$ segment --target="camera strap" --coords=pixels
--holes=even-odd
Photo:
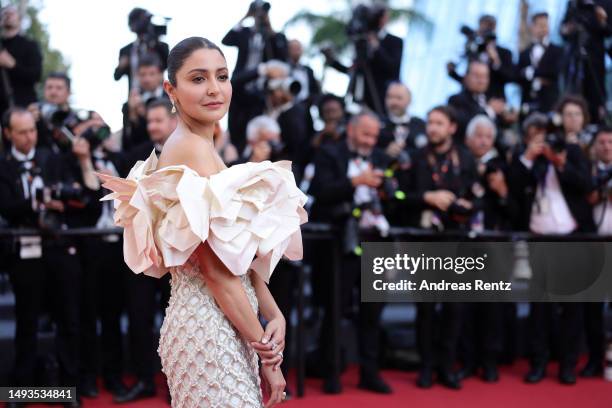
[[[451,171],[453,176],[451,184],[460,184],[460,161],[458,152],[455,146],[452,146],[448,152],[444,154],[442,161],[438,161],[435,154],[430,148],[427,155],[427,159],[431,172],[432,181],[437,189],[449,188],[450,190],[455,191],[455,186],[447,186],[447,174]]]

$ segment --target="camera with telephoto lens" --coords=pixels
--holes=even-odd
[[[280,89],[291,94],[291,95],[295,96],[299,94],[302,88],[301,82],[290,76],[283,78],[275,78],[267,80],[267,84],[266,88],[268,91],[272,91]]]
[[[60,228],[63,222],[63,217],[61,213],[57,211],[48,209],[44,204],[48,203],[53,200],[67,203],[71,201],[86,204],[86,197],[83,193],[83,189],[77,184],[68,184],[60,182],[54,183],[50,185],[45,185],[42,175],[42,170],[31,162],[23,162],[19,169],[20,174],[26,174],[32,179],[31,186],[31,198],[39,205],[33,206],[33,210],[38,214],[38,223],[40,228],[47,229],[56,229]]]
[[[74,128],[81,123],[92,119],[94,112],[82,109],[77,110],[65,109],[53,104],[43,103],[40,107],[41,116],[48,129],[53,132],[53,136],[58,145],[62,150],[66,150],[70,148],[75,137],[74,132]],[[88,141],[91,150],[95,150],[100,144],[110,137],[111,133],[109,126],[105,125],[91,125],[79,136]]]

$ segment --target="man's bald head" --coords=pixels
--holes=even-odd
[[[408,110],[411,100],[411,92],[407,86],[400,82],[393,82],[388,86],[386,94],[385,102],[388,113],[394,116],[403,116]]]

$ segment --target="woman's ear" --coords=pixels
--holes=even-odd
[[[164,80],[163,85],[163,87],[166,93],[172,102],[175,103],[176,99],[175,98],[174,92],[175,92],[174,86],[167,80]]]

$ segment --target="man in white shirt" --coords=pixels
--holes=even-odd
[[[587,159],[577,145],[565,143],[561,136],[547,135],[547,116],[535,112],[525,120],[524,126],[526,149],[515,156],[511,168],[511,192],[519,204],[519,214],[516,221],[519,228],[538,234],[555,234],[566,235],[575,232],[593,232],[594,228],[591,209],[586,197],[590,190],[591,180]],[[530,303],[531,368],[525,378],[526,383],[537,383],[545,377],[546,365],[550,357],[549,342],[550,336],[549,327],[558,306],[561,310],[563,325],[560,336],[561,349],[559,357],[560,363],[558,375],[560,383],[570,385],[576,382],[574,371],[576,366],[581,328],[580,324],[582,311],[581,305],[576,303]]]

